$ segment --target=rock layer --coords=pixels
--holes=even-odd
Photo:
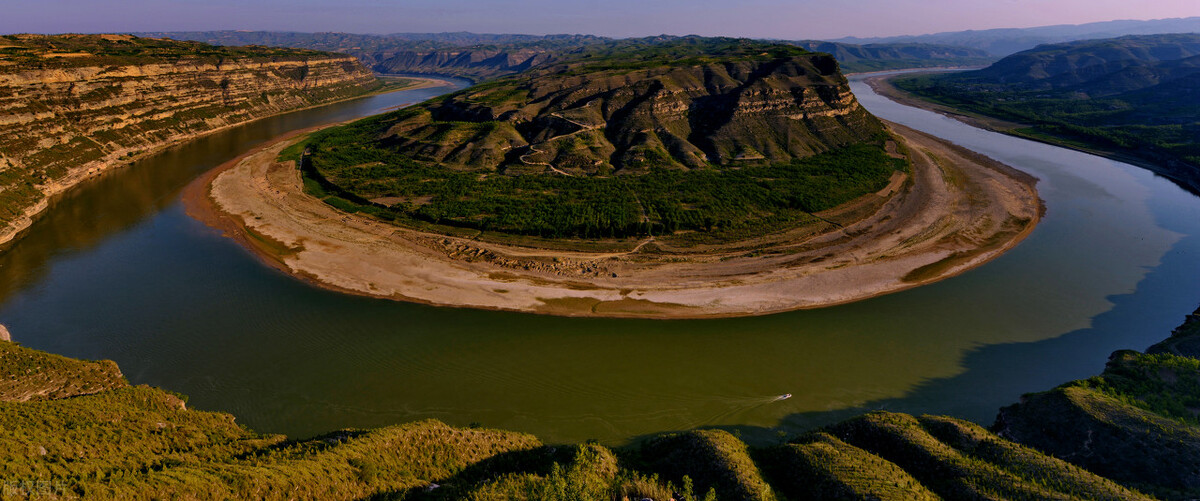
[[[552,171],[581,174],[644,170],[649,167],[687,168],[760,162],[780,163],[868,140],[882,132],[882,125],[856,102],[833,57],[823,54],[774,54],[770,56],[671,64],[644,64],[638,61],[581,61],[549,66],[469,90],[430,104],[397,113],[382,139],[418,161],[476,169],[481,168],[517,173]]]
[[[372,74],[351,56],[286,49],[248,48],[219,48],[200,44],[111,35],[72,35],[60,36],[12,35],[0,38],[0,150],[0,243],[11,239],[31,223],[34,216],[48,206],[48,199],[91,177],[149,151],[220,129],[271,115],[363,94],[379,84]]]

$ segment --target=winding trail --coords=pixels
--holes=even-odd
[[[527,165],[545,166],[551,171],[558,174],[574,178],[574,174],[569,173],[557,168],[548,162],[537,162],[528,160],[526,157],[532,154],[546,154],[546,152],[538,149],[536,145],[531,143],[527,146],[531,152],[523,154],[518,157],[521,162]],[[600,126],[583,124],[575,120],[564,117],[557,113],[552,113],[548,115],[568,122],[580,128],[579,130],[557,136],[552,137],[542,142],[541,144],[549,143],[556,140],[599,128]]]

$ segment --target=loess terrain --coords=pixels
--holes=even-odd
[[[0,35],[0,139],[0,243],[9,241],[47,207],[52,198],[82,181],[155,150],[226,127],[275,114],[365,94],[382,86],[372,74],[352,57],[315,51],[258,47],[217,47],[200,43],[141,38],[124,35]]]
[[[304,142],[302,163],[307,175],[329,192],[384,217],[519,235],[593,238],[661,235],[690,230],[744,237],[812,221],[812,214],[885,187],[894,171],[905,169],[904,161],[888,158],[883,146],[887,138],[880,123],[857,104],[832,58],[787,46],[717,39],[588,57],[482,85],[403,110],[316,133]]]

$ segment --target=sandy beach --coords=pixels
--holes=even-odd
[[[751,316],[844,303],[906,289],[953,276],[998,256],[1030,234],[1043,210],[1030,176],[917,131],[889,124],[911,153],[912,175],[896,174],[887,188],[818,215],[824,222],[749,241],[720,246],[675,248],[648,237],[624,252],[579,252],[525,247],[417,231],[338,210],[303,192],[300,174],[293,163],[276,163],[277,154],[306,131],[289,134],[222,166],[195,182],[185,195],[189,213],[240,241],[274,266],[313,283],[339,291],[436,305],[493,309],[571,316],[678,318]]]

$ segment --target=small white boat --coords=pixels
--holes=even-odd
[[[776,397],[776,401],[780,401],[788,399],[792,397],[792,394],[788,393]]]

